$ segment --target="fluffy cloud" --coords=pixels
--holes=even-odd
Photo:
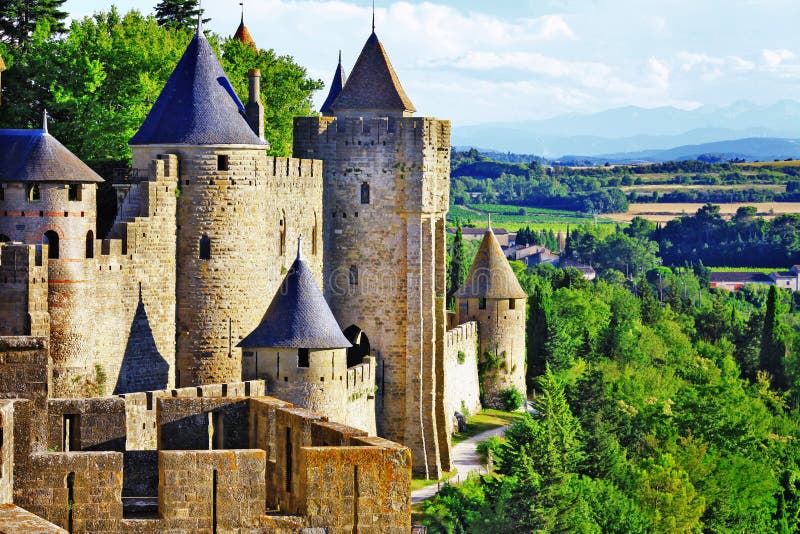
[[[762,51],[762,58],[767,67],[774,68],[787,61],[793,60],[797,58],[796,54],[786,49],[776,49],[774,50],[766,49]]]

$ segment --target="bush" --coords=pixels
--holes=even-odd
[[[466,354],[462,351],[458,351],[457,356],[457,360],[459,364],[461,364],[465,363],[466,358]]]
[[[476,450],[479,456],[481,465],[486,466],[488,465],[489,458],[492,458],[492,462],[494,462],[495,452],[505,441],[505,439],[499,436],[491,436],[484,440],[480,440],[476,445]]]
[[[517,388],[512,386],[512,387],[505,389],[500,392],[506,411],[514,411],[521,407],[525,399],[522,393]]]

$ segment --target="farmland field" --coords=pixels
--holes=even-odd
[[[603,217],[619,222],[629,222],[634,216],[640,216],[654,222],[666,222],[684,214],[692,215],[705,204],[699,203],[632,203],[626,213],[607,214]],[[758,215],[768,218],[783,214],[800,214],[800,202],[745,203],[719,204],[721,214],[725,217],[731,217],[741,206],[752,206],[756,207]]]
[[[450,207],[447,220],[451,222],[456,218],[465,223],[470,223],[480,226],[484,226],[487,220],[486,213],[490,213],[493,226],[501,227],[513,232],[527,226],[539,230],[565,231],[568,226],[576,226],[594,221],[593,217],[568,211],[497,204],[473,204],[475,205],[463,206],[455,205]],[[605,215],[597,218],[597,224],[610,224],[614,222]]]

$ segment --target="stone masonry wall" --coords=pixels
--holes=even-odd
[[[53,259],[49,260],[49,308],[51,320],[51,351],[54,368],[54,397],[88,397],[165,388],[174,384],[175,329],[175,192],[177,184],[177,160],[168,158],[148,163],[149,179],[138,184],[141,200],[138,216],[120,225],[121,239],[95,240],[95,257],[75,260]]]
[[[180,192],[177,211],[177,356],[179,385],[186,386],[241,380],[241,350],[235,346],[258,325],[270,301],[295,257],[298,234],[304,235],[304,255],[321,283],[322,256],[322,167],[319,161],[268,157],[263,147],[229,145],[193,147],[134,146],[134,167],[140,167],[158,154],[168,152],[177,156],[180,173]],[[207,238],[209,245],[209,258],[200,258],[200,241]]]
[[[489,366],[482,379],[483,385],[483,405],[493,408],[504,409],[504,404],[501,395],[502,390],[513,387],[525,396],[526,391],[525,372],[526,360],[525,337],[525,313],[526,303],[525,299],[486,299],[484,310],[479,309],[479,299],[464,299],[468,302],[466,308],[461,300],[457,301],[460,322],[477,321],[479,332],[479,358],[487,362],[495,361],[494,367]]]
[[[477,413],[481,409],[479,380],[478,375],[478,348],[479,342],[477,322],[468,322],[448,331],[446,345],[446,381],[444,385],[446,410],[451,424],[449,432],[453,433],[452,418],[456,411],[466,415]]]
[[[43,264],[43,254],[46,258],[48,247],[45,245],[0,244],[0,336],[23,336],[28,335],[49,336],[49,316],[47,308],[47,266]]]
[[[377,436],[375,402],[377,386],[376,381],[376,361],[373,356],[364,357],[364,363],[352,367],[347,370],[345,393],[347,397],[345,416],[341,419],[331,418],[333,420],[340,421],[349,426],[364,430],[371,436]]]
[[[444,421],[444,406],[437,398],[437,367],[444,365],[444,218],[448,208],[450,132],[449,122],[425,118],[338,119],[327,117],[295,118],[294,149],[295,157],[312,157],[324,160],[324,196],[325,294],[341,327],[358,326],[368,338],[379,367],[378,433],[412,448],[415,470],[424,475],[437,476],[443,464],[449,469],[449,452],[445,430],[437,428],[437,421]]]

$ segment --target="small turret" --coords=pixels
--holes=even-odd
[[[243,12],[240,24],[232,38],[252,47],[256,51],[257,47],[249,31],[244,23],[243,16]]]
[[[242,367],[243,380],[265,379],[269,394],[338,420],[345,420],[347,394],[344,379],[347,373],[347,358],[346,349],[352,346],[342,332],[314,279],[311,269],[301,256],[301,239],[299,239],[297,256],[257,328],[242,340],[238,346],[244,349]]]
[[[525,304],[527,296],[519,283],[490,226],[485,234],[465,283],[455,293],[459,325],[473,320],[478,322],[480,346],[480,357],[486,370],[481,378],[484,395],[483,404],[495,408],[504,408],[501,391],[513,387],[524,395],[526,391],[525,380]]]

